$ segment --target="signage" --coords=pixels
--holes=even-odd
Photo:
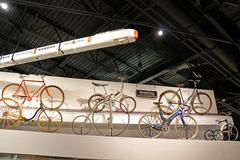
[[[143,90],[136,90],[136,96],[138,97],[153,98],[157,98],[157,91],[153,91]]]

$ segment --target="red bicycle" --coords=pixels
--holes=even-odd
[[[62,106],[63,103],[65,98],[64,94],[62,90],[62,89],[57,86],[53,85],[46,86],[46,84],[44,80],[44,76],[40,76],[42,80],[28,80],[24,79],[25,75],[19,75],[22,80],[20,84],[15,83],[11,83],[4,87],[2,91],[2,98],[11,98],[21,104],[24,104],[26,100],[28,101],[32,101],[33,97],[39,97],[39,92],[40,94],[40,101],[43,106],[47,108],[56,109],[57,109]],[[41,87],[34,87],[33,83],[41,83]],[[29,86],[26,84],[32,84],[31,88],[31,92],[29,89]],[[7,102],[4,101],[5,104],[8,105]]]

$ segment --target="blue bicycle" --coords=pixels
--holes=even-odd
[[[178,137],[182,139],[194,139],[196,136],[198,132],[198,126],[196,120],[192,117],[184,113],[190,108],[182,107],[181,107],[173,113],[167,118],[165,117],[163,113],[160,109],[159,104],[158,102],[154,102],[158,107],[159,111],[159,115],[158,115],[154,113],[148,113],[143,115],[140,119],[138,123],[138,128],[140,133],[143,137],[150,138],[158,138],[163,131],[164,135],[165,135],[170,132],[170,125],[173,120],[176,119],[175,126],[175,130]]]

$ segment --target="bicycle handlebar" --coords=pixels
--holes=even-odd
[[[193,82],[195,88],[198,86],[196,85],[202,81],[200,80],[188,80],[182,83],[176,84],[177,87],[184,87],[184,86],[186,82]]]
[[[219,114],[222,115],[229,116],[233,113],[229,112],[220,112]]]
[[[31,74],[21,74],[20,73],[19,78],[23,78],[26,77],[31,76]],[[36,76],[40,76],[42,78],[46,77],[44,76],[46,75],[33,75]]]
[[[202,80],[188,80],[189,82],[193,82],[195,84],[201,83],[199,82]]]

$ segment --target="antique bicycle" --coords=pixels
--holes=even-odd
[[[136,102],[134,98],[130,96],[128,96],[123,93],[124,83],[125,78],[121,77],[118,78],[121,80],[121,90],[114,94],[111,94],[113,100],[119,101],[119,108],[124,112],[128,112],[130,113],[134,111],[136,107]],[[90,97],[88,101],[88,105],[91,110],[93,110],[94,106],[101,101],[104,101],[105,99],[109,99],[109,93],[108,95],[105,86],[108,86],[108,84],[104,84],[94,83],[95,82],[91,83],[94,85],[94,94]],[[105,93],[103,94],[96,93],[95,87],[103,87]],[[98,112],[102,110],[104,108],[95,108],[94,112]]]
[[[37,109],[32,117],[28,118],[24,117],[23,114],[23,110],[22,105],[21,105],[13,99],[9,98],[2,98],[4,99],[0,99],[0,124],[1,128],[11,128],[13,127],[29,121],[34,120],[35,117],[37,117],[37,122],[38,126],[42,131],[47,132],[56,132],[62,125],[62,121],[63,119],[61,113],[56,109],[44,108],[42,104],[41,103],[38,109]]]
[[[157,102],[153,103],[158,106],[159,111],[159,115],[158,115],[154,113],[148,113],[143,115],[140,119],[138,123],[138,128],[140,133],[143,137],[150,138],[155,138],[159,137],[162,132],[166,135],[170,132],[170,126],[173,120],[176,119],[175,126],[175,130],[179,138],[188,139],[194,139],[198,132],[198,126],[196,120],[192,117],[184,113],[190,108],[183,106],[182,106],[173,113],[167,118],[164,115],[159,106],[160,105],[162,105]]]
[[[188,80],[189,82],[193,82],[194,86],[194,88],[190,96],[185,99],[183,98],[183,94],[180,87],[177,91],[171,90],[167,90],[162,93],[159,97],[159,101],[161,110],[166,114],[171,114],[176,111],[179,107],[180,106],[187,106],[191,108],[189,111],[194,110],[194,112],[200,115],[202,115],[208,113],[211,108],[212,104],[212,101],[210,97],[207,93],[201,92],[198,91],[197,86],[197,84],[201,81],[199,80]],[[185,84],[178,84],[178,86],[182,86]],[[191,102],[190,103],[190,104],[187,103]]]
[[[222,120],[217,120],[218,128],[220,129],[211,130],[209,129],[204,132],[204,138],[207,140],[221,140],[234,141],[238,139],[239,135],[238,129],[236,127],[233,123],[228,122],[228,120],[227,118]],[[224,115],[228,116],[232,113],[226,113]]]
[[[80,135],[86,135],[91,131],[92,125],[90,117],[92,115],[92,111],[87,107],[86,108],[85,104],[88,104],[88,99],[83,99],[79,98],[78,101],[83,109],[81,110],[86,112],[86,114],[81,114],[74,118],[72,122],[72,129],[73,133]],[[86,109],[87,108],[89,109]]]
[[[96,103],[93,109],[92,114],[92,121],[95,128],[101,135],[108,136],[117,136],[121,134],[127,129],[129,124],[130,118],[129,112],[124,112],[122,111],[127,111],[127,109],[124,104],[114,99],[114,95],[112,94],[110,94],[107,99],[102,100]],[[122,106],[123,110],[119,110],[118,106]],[[94,108],[98,108],[98,112],[95,112],[96,109]]]
[[[21,104],[24,104],[26,100],[28,101],[32,101],[33,97],[39,97],[40,95],[40,100],[42,105],[47,108],[52,108],[56,109],[62,106],[62,105],[64,101],[64,94],[62,90],[62,89],[57,86],[53,85],[46,86],[46,84],[44,80],[44,76],[41,76],[41,80],[31,80],[23,79],[28,76],[26,75],[19,75],[22,80],[19,84],[15,83],[11,83],[4,87],[2,91],[2,98],[11,98]],[[40,87],[30,88],[30,89],[28,84],[32,84],[39,83],[42,85]],[[31,91],[29,90],[31,89],[33,90]],[[5,104],[7,105],[6,101]]]

